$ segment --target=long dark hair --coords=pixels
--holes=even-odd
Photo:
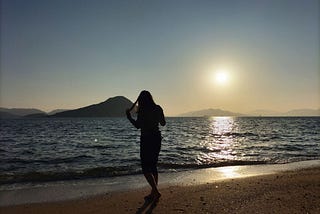
[[[150,92],[145,90],[142,90],[137,100],[138,104],[138,114],[155,108],[156,104],[154,101],[152,96]]]
[[[132,108],[131,106],[130,111],[134,109],[138,103],[137,112],[138,114],[146,111],[154,109],[156,105],[150,92],[145,90],[144,90],[142,91],[141,91],[135,103],[133,103]]]

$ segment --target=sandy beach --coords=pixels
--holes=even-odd
[[[89,198],[57,202],[28,204],[0,207],[1,214],[18,213],[75,213],[79,214],[83,213],[320,213],[320,168],[314,168],[310,169],[304,169],[287,172],[280,172],[275,174],[222,180],[199,185],[172,185],[164,186],[160,188],[162,196],[158,202],[148,202],[144,201],[144,196],[147,195],[149,190],[145,188],[136,190],[109,193]]]

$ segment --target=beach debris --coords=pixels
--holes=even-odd
[[[173,211],[184,212],[185,212],[185,210],[181,208],[176,208],[174,209],[173,210]]]

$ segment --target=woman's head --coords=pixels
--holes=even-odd
[[[143,90],[139,95],[138,99],[137,99],[139,107],[140,108],[145,108],[152,107],[156,105],[150,92],[145,90]]]

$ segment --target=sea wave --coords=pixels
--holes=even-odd
[[[137,163],[136,165],[127,166],[109,167],[98,167],[82,170],[60,171],[37,171],[21,173],[0,173],[0,185],[18,183],[43,182],[47,182],[63,180],[75,180],[80,179],[99,178],[119,176],[139,174],[141,171],[140,167]],[[180,171],[193,169],[197,169],[217,167],[227,166],[242,165],[255,165],[266,164],[266,161],[250,161],[233,160],[229,161],[222,161],[214,163],[202,164],[181,164],[166,162],[160,162],[158,165],[160,172],[168,172],[172,170],[176,170]]]
[[[47,182],[63,180],[74,180],[81,179],[96,178],[109,177],[125,175],[130,175],[140,173],[140,168],[135,167],[136,171],[133,167],[127,166],[118,167],[99,167],[88,169],[77,171],[62,171],[58,172],[50,171],[37,171],[22,173],[0,173],[0,185],[16,183],[42,182]]]
[[[266,164],[269,162],[265,161],[250,161],[232,160],[228,160],[224,161],[220,161],[212,163],[191,164],[185,163],[187,164],[180,164],[167,162],[163,162],[159,163],[159,167],[165,169],[195,169],[208,168],[217,167],[243,165],[255,165]]]
[[[0,184],[27,182],[41,182],[119,176],[140,173],[139,142],[139,132],[124,118],[57,119],[42,118],[38,119],[4,120],[0,122]],[[165,172],[225,166],[283,163],[306,160],[320,159],[320,118],[305,117],[295,118],[227,118],[167,118],[167,125],[160,128],[163,137],[159,161],[159,172]]]

